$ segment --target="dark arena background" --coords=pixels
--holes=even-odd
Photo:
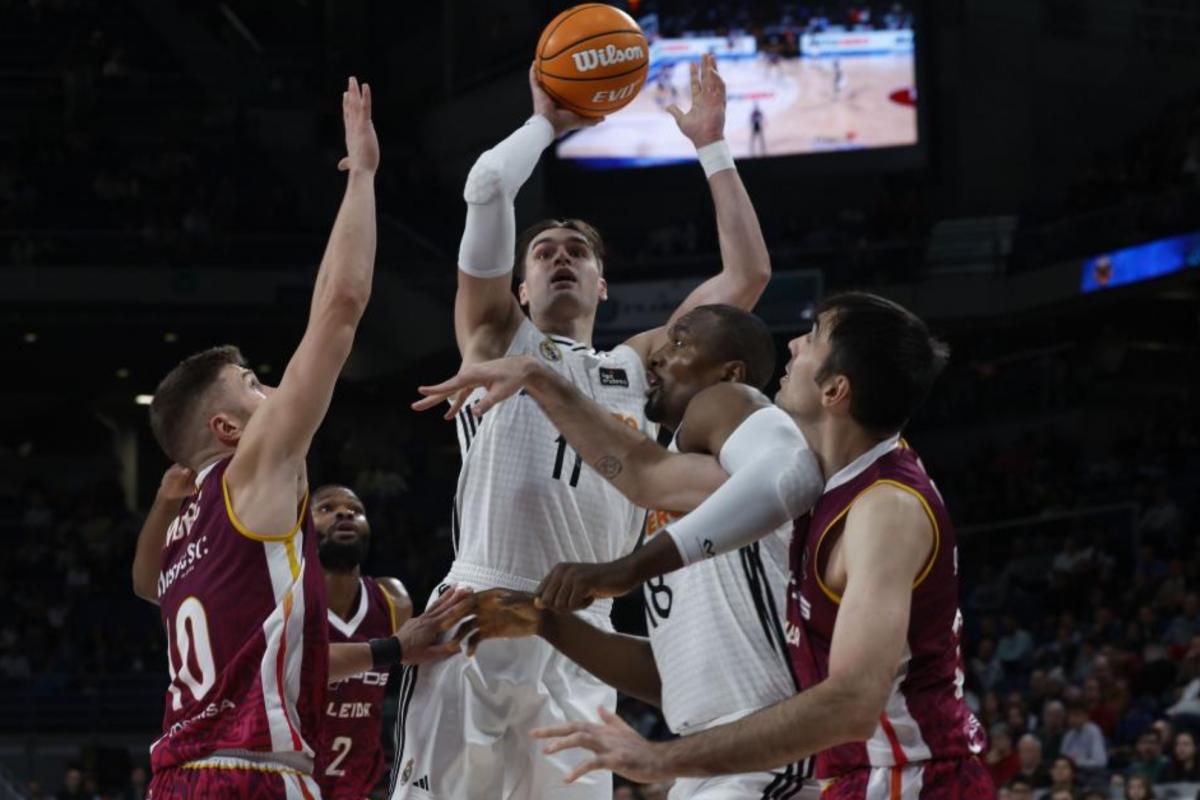
[[[1003,796],[1029,798],[1026,787],[1006,788],[1020,772],[1036,775],[1033,796],[1122,798],[1195,797],[1200,783],[1200,162],[1200,4],[1178,0],[950,0],[920,4],[631,1],[620,5],[669,42],[711,39],[675,63],[714,49],[731,91],[727,131],[771,252],[774,279],[757,310],[774,330],[781,359],[823,295],[863,288],[907,304],[952,346],[952,359],[908,433],[958,524],[967,699],[990,735],[986,760]],[[382,160],[377,179],[379,241],[373,298],[308,463],[311,483],[346,482],[364,499],[373,528],[368,573],[399,576],[420,608],[452,561],[451,506],[460,461],[453,424],[409,410],[418,386],[452,376],[459,365],[451,324],[464,178],[474,159],[530,116],[527,71],[541,27],[570,3],[529,0],[402,2],[375,0],[0,0],[0,543],[0,799],[143,798],[167,683],[165,641],[157,609],[133,596],[129,574],[138,530],[168,464],[151,437],[145,405],[163,374],[187,353],[236,342],[267,384],[277,380],[305,325],[313,279],[345,180],[334,168],[344,151],[339,95],[349,74],[371,82]],[[657,61],[639,103],[546,155],[516,202],[519,227],[551,214],[592,220],[606,237],[612,297],[597,319],[597,345],[610,345],[666,316],[690,286],[721,268],[711,204],[701,172],[662,108],[687,83]],[[621,715],[651,739],[669,736],[656,709],[623,697]],[[1104,742],[1092,759],[1060,760],[1064,743],[1091,721]],[[618,629],[645,631],[640,592],[617,603]],[[618,782],[614,798],[665,798],[667,786]],[[766,114],[766,142],[756,151],[748,116],[757,102]],[[392,679],[383,737],[389,750],[399,681]]]

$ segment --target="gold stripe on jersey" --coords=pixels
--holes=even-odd
[[[854,503],[865,493],[880,485],[890,485],[910,493],[918,499],[931,522],[934,538],[933,548],[925,565],[914,581],[913,588],[917,588],[927,577],[932,569],[940,548],[940,530],[936,517],[923,495],[911,486],[892,479],[879,479],[858,492],[824,529],[820,535],[814,550],[812,569],[814,577],[820,589],[833,602],[840,605],[841,595],[829,588],[823,580],[820,567],[820,549],[828,532],[845,517]]]
[[[384,584],[377,580],[376,584],[384,598],[388,608],[391,625],[391,630],[393,634],[399,629],[398,618],[398,613],[393,599]]]
[[[224,502],[228,517],[231,523],[240,534],[253,540],[264,542],[278,542],[291,540],[300,529],[308,511],[309,492],[306,488],[299,510],[297,521],[290,531],[284,534],[260,534],[252,531],[241,522],[234,511],[228,486],[225,475],[221,475],[221,480]],[[289,563],[294,563],[294,554],[289,547]]]

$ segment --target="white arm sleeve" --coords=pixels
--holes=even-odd
[[[754,542],[811,509],[823,491],[824,479],[819,466],[803,435],[790,417],[777,407],[772,406],[755,411],[729,436],[719,455],[720,462],[731,477],[699,506],[680,520],[668,526],[667,531],[674,541],[686,565],[734,550]]]
[[[468,176],[464,190],[464,198],[467,202],[467,215],[458,258],[458,268],[472,276],[484,278],[500,276],[512,271],[516,239],[514,198],[537,164],[542,152],[554,139],[553,126],[544,116],[535,115],[516,131],[477,159]]]

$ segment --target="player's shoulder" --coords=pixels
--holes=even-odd
[[[848,538],[859,532],[872,538],[871,533],[883,527],[889,530],[888,544],[892,546],[909,544],[918,547],[926,545],[933,535],[933,523],[925,501],[919,491],[905,484],[890,480],[880,480],[863,490],[852,502],[847,515],[846,531]]]
[[[772,405],[771,400],[759,390],[743,383],[727,382],[720,382],[698,392],[689,403],[685,413],[682,427],[689,424],[699,425],[705,427],[718,420],[741,420],[758,410]]]

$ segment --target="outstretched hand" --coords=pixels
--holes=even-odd
[[[664,744],[647,741],[615,714],[602,707],[598,711],[601,723],[577,721],[535,729],[530,733],[534,738],[551,740],[542,751],[547,755],[575,748],[591,750],[595,757],[581,763],[565,778],[568,784],[595,770],[611,771],[636,782],[651,783],[673,778],[661,753]]]
[[[538,80],[536,64],[531,64],[529,72],[529,80],[532,97],[534,114],[543,116],[551,123],[556,138],[572,130],[596,125],[606,119],[602,116],[594,117],[587,117],[561,107],[543,88]]]
[[[483,386],[488,392],[471,408],[476,417],[480,417],[493,406],[517,393],[541,365],[530,356],[511,356],[475,364],[464,364],[456,376],[439,384],[418,387],[418,393],[425,396],[411,405],[414,410],[423,411],[432,408],[451,397],[455,397],[450,409],[443,417],[447,420],[454,419],[474,389]]]
[[[473,607],[471,603],[472,591],[464,587],[457,587],[445,592],[420,615],[407,620],[395,634],[402,646],[402,662],[407,665],[425,664],[441,660],[459,651],[457,641],[442,642],[441,637],[471,612]]]
[[[360,87],[355,77],[348,78],[347,90],[343,94],[343,115],[347,156],[341,159],[338,165],[339,171],[355,171],[373,174],[377,170],[380,160],[380,149],[371,116],[372,108],[372,100],[370,86],[364,83]]]
[[[692,105],[686,113],[673,104],[667,108],[683,134],[689,138],[697,149],[724,138],[724,129],[726,105],[726,90],[724,82],[717,70],[716,57],[711,53],[703,56],[699,66],[694,62],[689,64]]]

